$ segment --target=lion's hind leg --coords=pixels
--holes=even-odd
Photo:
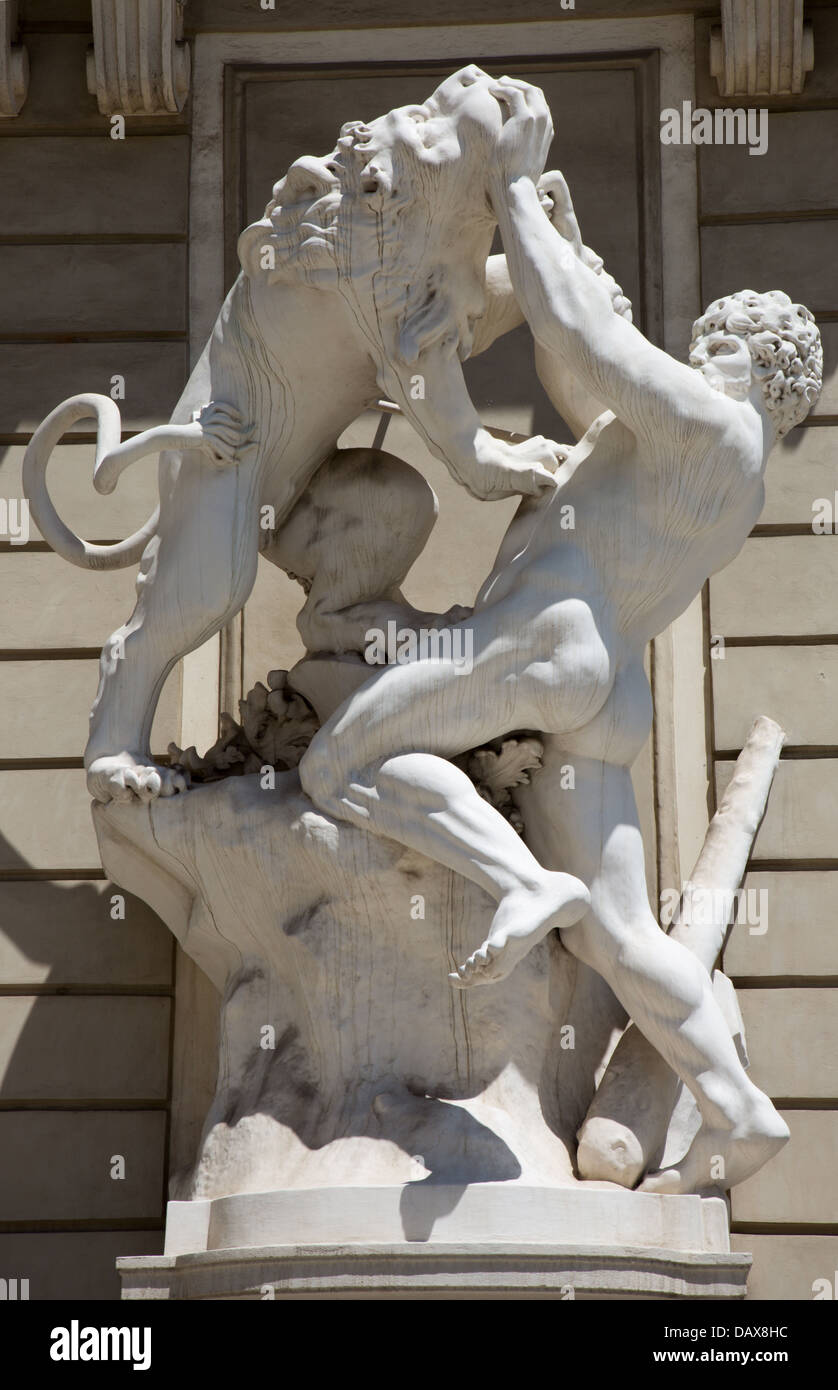
[[[85,756],[90,793],[99,801],[139,799],[148,800],[185,789],[183,775],[154,763],[150,754],[150,733],[159,695],[168,674],[182,656],[203,644],[243,607],[255,580],[258,555],[258,516],[257,471],[251,462],[215,471],[191,456],[183,455],[173,492],[163,508],[158,533],[145,549],[137,581],[137,601],[130,619],[112,634],[101,653],[99,688],[91,715],[90,736]]]

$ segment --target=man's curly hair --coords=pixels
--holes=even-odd
[[[716,300],[693,325],[691,353],[703,336],[722,331],[746,337],[757,377],[761,379],[765,405],[779,439],[803,420],[817,401],[822,386],[823,356],[820,334],[812,314],[804,305],[794,303],[783,291],[756,292],[744,290]]]

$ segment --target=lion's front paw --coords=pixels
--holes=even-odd
[[[159,765],[142,756],[131,753],[96,758],[87,770],[87,787],[94,799],[103,803],[111,802],[150,801],[159,797],[168,797],[187,790],[189,783],[186,775],[182,770]]]

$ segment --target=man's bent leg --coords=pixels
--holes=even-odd
[[[487,891],[499,903],[486,941],[456,975],[457,985],[501,980],[527,951],[553,928],[571,924],[586,911],[590,900],[584,884],[565,873],[544,871],[507,821],[479,795],[470,779],[446,759],[525,723],[528,712],[516,707],[511,693],[503,694],[504,707],[479,698],[489,663],[479,657],[469,675],[457,675],[452,662],[424,661],[385,670],[366,684],[319,731],[300,764],[301,785],[316,804],[329,814],[401,843],[463,875]],[[401,751],[413,745],[428,751]]]

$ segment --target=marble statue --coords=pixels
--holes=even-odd
[[[24,478],[35,522],[59,554],[91,569],[140,562],[136,611],[105,645],[86,761],[103,864],[112,878],[149,901],[220,992],[219,1082],[193,1165],[174,1179],[174,1207],[317,1189],[320,1207],[276,1207],[282,1237],[319,1240],[316,1211],[369,1236],[392,1192],[409,1241],[461,1206],[474,1185],[542,1194],[563,1188],[636,1204],[616,1219],[666,1223],[657,1204],[718,1192],[754,1174],[789,1138],[784,1121],[748,1077],[733,990],[714,968],[727,918],[700,941],[662,932],[649,906],[642,840],[629,772],[652,728],[644,650],[738,552],[762,511],[764,466],[775,442],[808,414],[821,388],[822,350],[812,314],[779,291],[733,293],[713,303],[695,324],[687,366],[651,344],[633,324],[630,301],[582,238],[565,178],[543,170],[553,129],[539,89],[469,66],[442,83],[425,104],[344,126],[333,154],[292,164],[263,217],[239,238],[242,270],[170,423],[120,445],[117,407],[100,396],[78,396],[53,410],[28,446]],[[304,660],[257,686],[206,753],[172,746],[169,767],[151,762],[148,738],[158,694],[172,664],[227,622],[249,596],[260,551],[302,584]],[[437,499],[416,471],[388,453],[335,447],[342,429],[383,393],[397,404],[453,477],[479,498],[523,497],[473,609],[417,613],[399,587],[433,527]],[[50,452],[70,422],[94,413],[99,424],[95,485],[108,492],[133,459],[161,450],[160,511],[135,535],[113,547],[93,546],[68,531],[53,509],[43,480]],[[577,441],[506,443],[480,425],[458,363],[526,319],[534,336],[538,377]],[[713,823],[694,882],[735,891],[770,787],[783,732],[759,720],[741,758],[726,816]],[[392,624],[470,639],[467,671],[444,644],[414,660],[370,668],[367,635]],[[256,1243],[219,1215],[207,1220],[202,1246]],[[627,1017],[633,1020],[596,1092],[597,1081]],[[576,776],[571,798],[559,789],[568,764]],[[481,1208],[482,1231],[507,1231]],[[505,254],[488,256],[496,224]],[[276,523],[259,531],[265,504]]]
[[[393,398],[455,478],[481,499],[533,493],[554,484],[549,470],[563,454],[541,436],[513,446],[484,430],[468,397],[459,362],[473,350],[476,321],[481,319],[481,351],[504,329],[505,285],[495,292],[501,311],[492,312],[493,276],[486,301],[486,262],[494,228],[486,175],[503,120],[484,73],[468,66],[442,83],[424,106],[400,108],[369,124],[348,122],[328,158],[299,158],[275,187],[264,218],[245,230],[238,245],[242,268],[168,426],[151,429],[122,444],[117,404],[97,394],[76,396],[58,406],[35,433],[25,456],[24,489],[52,547],[73,563],[98,570],[141,563],[134,614],[105,643],[85,762],[91,794],[98,800],[171,795],[186,788],[181,772],[152,763],[148,742],[158,696],[168,673],[183,655],[208,639],[240,610],[253,588],[260,546],[269,542],[346,427],[383,394]],[[122,469],[149,453],[161,452],[160,508],[136,534],[113,546],[93,546],[68,532],[50,503],[44,477],[51,451],[68,427],[92,414],[99,425],[94,485],[105,494],[114,488]],[[261,508],[272,508],[275,527],[260,530]],[[425,394],[410,392],[410,380],[419,374]],[[213,555],[212,567],[196,563],[198,553]]]
[[[452,977],[461,988],[500,980],[551,930],[560,929],[565,946],[604,976],[635,1022],[696,1095],[705,1125],[678,1167],[645,1178],[644,1191],[693,1191],[710,1183],[712,1159],[721,1155],[731,1185],[754,1173],[789,1137],[786,1125],[744,1072],[704,971],[687,950],[662,935],[648,905],[643,856],[629,770],[651,730],[652,703],[642,661],[646,645],[689,605],[708,577],[735,557],[763,510],[765,464],[775,441],[805,417],[818,394],[823,358],[811,313],[780,292],[734,294],[711,305],[694,327],[688,367],[653,346],[619,312],[585,260],[568,188],[558,173],[548,183],[554,211],[546,218],[536,189],[553,131],[543,94],[525,83],[504,79],[492,89],[509,116],[497,142],[491,187],[513,288],[543,355],[556,361],[542,381],[560,412],[562,368],[589,392],[588,429],[556,474],[557,487],[520,507],[469,620],[475,651],[473,672],[462,677],[449,662],[422,661],[382,671],[324,724],[300,763],[301,784],[318,807],[433,858],[482,886],[498,904],[487,937]],[[449,759],[514,729],[536,729],[551,735],[577,772],[573,816],[550,824],[541,863]],[[562,523],[562,506],[570,504],[577,520],[571,533]]]

